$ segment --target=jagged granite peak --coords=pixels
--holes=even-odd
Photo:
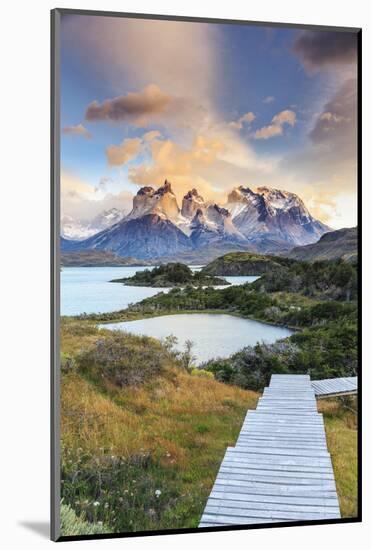
[[[250,198],[255,198],[256,194],[249,187],[245,187],[241,185],[239,187],[235,188],[228,194],[228,198],[227,201],[228,203],[239,202],[247,202]]]
[[[227,205],[231,211],[234,224],[247,239],[257,241],[261,239],[277,242],[281,241],[283,245],[309,244],[319,239],[323,233],[329,230],[326,225],[313,218],[300,197],[294,193],[264,186],[257,188],[256,192],[240,186],[228,197],[233,199]]]
[[[191,241],[198,246],[202,246],[220,241],[228,241],[239,242],[245,240],[244,236],[235,228],[232,221],[230,212],[226,209],[214,203],[215,204],[209,204],[206,209],[198,208],[191,223]]]
[[[184,196],[182,202],[181,215],[186,218],[192,218],[197,210],[201,207],[205,207],[205,202],[202,196],[198,194],[198,191],[194,188],[188,191]]]
[[[167,180],[165,180],[164,184],[156,190],[153,187],[149,186],[142,187],[133,198],[133,208],[128,217],[128,219],[138,218],[150,213],[154,213],[165,218],[168,218],[174,221],[179,217],[180,211],[175,195],[172,190],[171,183]]]
[[[215,202],[205,201],[194,187],[184,195],[180,211],[170,182],[166,179],[163,185],[156,189],[150,185],[140,188],[133,199],[133,207],[129,215],[100,232],[79,242],[69,242],[61,241],[62,248],[70,250],[85,250],[94,249],[111,251],[120,255],[129,255],[142,258],[158,257],[192,253],[198,250],[205,250],[209,246],[227,251],[231,249],[248,250],[269,254],[288,252],[295,246],[305,245],[316,242],[329,228],[311,216],[303,201],[296,194],[278,189],[262,186],[254,190],[247,186],[240,185],[229,193],[227,203],[221,206]],[[111,212],[111,221],[121,213]]]
[[[145,186],[141,188],[140,188],[137,193],[137,196],[143,196],[141,195],[149,196],[153,196],[155,190],[153,187],[149,186]]]

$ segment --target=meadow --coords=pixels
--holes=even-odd
[[[61,400],[62,404],[62,527],[64,535],[105,532],[122,532],[197,527],[201,515],[227,446],[234,445],[247,410],[255,408],[259,393],[215,380],[211,372],[193,368],[189,354],[174,351],[171,339],[160,342],[155,339],[97,329],[91,321],[63,319],[61,328],[62,364]],[[324,412],[329,449],[333,456],[335,474],[343,517],[356,514],[357,470],[357,439],[355,403],[345,405],[338,400],[319,401],[320,410]]]

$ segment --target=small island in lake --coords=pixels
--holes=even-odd
[[[181,263],[174,262],[159,266],[151,270],[147,269],[143,271],[136,272],[134,276],[126,278],[114,279],[109,282],[121,283],[126,285],[135,286],[157,287],[161,288],[170,287],[177,287],[191,285],[191,286],[226,285],[231,284],[223,278],[209,275],[199,272],[194,272],[187,266]]]
[[[201,271],[202,275],[219,276],[217,275],[228,276],[256,276],[268,273],[280,271],[283,267],[288,266],[293,263],[293,260],[289,260],[285,258],[248,252],[231,252],[215,259],[205,266]]]

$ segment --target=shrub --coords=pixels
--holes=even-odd
[[[204,377],[207,378],[212,378],[213,380],[214,376],[213,373],[204,369],[198,368],[193,368],[191,371],[191,375],[194,376]]]
[[[157,344],[152,340],[145,337],[139,338],[133,338],[118,332],[117,331],[98,339],[87,349],[81,352],[78,357],[78,361],[79,367],[83,373],[92,378],[98,380],[105,379],[116,385],[121,387],[129,385],[138,385],[162,372],[167,354],[166,350],[159,344]]]
[[[85,513],[78,517],[73,509],[68,505],[62,503],[60,510],[61,532],[63,536],[93,535],[111,532],[104,526],[102,522],[98,523],[91,523],[87,521],[86,522]]]
[[[76,363],[74,357],[66,353],[62,352],[61,355],[61,368],[62,372],[70,372],[76,369]]]

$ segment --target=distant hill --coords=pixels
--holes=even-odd
[[[61,265],[64,267],[78,267],[123,266],[137,266],[150,265],[146,262],[132,257],[120,257],[110,252],[99,251],[95,250],[87,250],[89,251],[61,252]]]
[[[286,266],[291,264],[290,260],[274,256],[270,256],[247,252],[232,252],[217,258],[202,269],[202,273],[206,275],[238,276],[261,275],[265,273],[281,270],[283,266]]]
[[[292,249],[288,256],[289,258],[304,261],[317,261],[343,259],[345,261],[352,263],[356,263],[358,259],[358,233],[357,226],[353,228],[346,228],[326,233],[321,237],[317,243],[296,247]]]

